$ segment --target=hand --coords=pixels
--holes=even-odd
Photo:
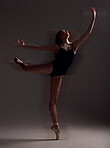
[[[25,46],[25,44],[23,40],[19,40],[18,38],[17,43],[21,46]]]
[[[93,12],[93,16],[95,19],[96,15],[96,11],[95,8],[91,8],[92,14]]]

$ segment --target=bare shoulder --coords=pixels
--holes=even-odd
[[[53,50],[56,52],[58,52],[60,48],[56,43],[54,46],[53,44]]]
[[[53,47],[56,53],[57,52],[58,52],[60,48],[56,43],[54,46],[53,44]]]
[[[35,47],[41,50],[46,50],[44,51],[48,50],[46,51],[52,51],[57,52],[59,50],[59,46],[55,44],[56,45],[51,45],[41,46],[37,46]]]
[[[50,49],[50,51],[58,52],[60,48],[58,45],[54,44],[55,45],[49,45],[48,44],[47,49]]]

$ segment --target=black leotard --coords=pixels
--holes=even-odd
[[[51,74],[49,75],[53,77],[54,76],[60,76],[65,74],[72,62],[74,54],[73,45],[72,43],[72,49],[68,50],[64,50],[66,49],[60,47],[59,51],[57,52],[59,53],[55,53],[55,59],[56,60],[52,61],[53,65],[53,70]]]

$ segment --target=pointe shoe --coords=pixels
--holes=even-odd
[[[50,128],[55,132],[56,136],[56,140],[59,140],[60,132],[59,126],[58,128],[56,128],[53,126]]]
[[[27,64],[23,63],[23,61],[16,57],[15,56],[14,61],[17,65],[18,64],[23,67],[25,66],[29,66]]]
[[[19,64],[23,64],[23,63],[19,58],[15,57],[14,60],[15,63]]]

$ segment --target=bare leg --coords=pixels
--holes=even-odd
[[[21,66],[23,70],[29,72],[33,72],[41,74],[50,74],[52,72],[53,68],[53,67],[52,63],[37,65],[29,65],[25,63],[22,62],[24,61],[19,60],[21,59],[15,58],[14,61]]]
[[[56,104],[57,102],[60,89],[62,80],[62,77],[51,77],[51,93],[49,105],[49,109],[52,119],[53,123],[58,123],[57,115]]]
[[[56,134],[56,138],[58,141],[59,137],[59,128],[57,116],[57,112],[56,105],[58,98],[59,93],[61,86],[62,78],[64,77],[51,77],[51,93],[49,105],[49,109],[51,117],[53,122],[53,126],[51,127],[53,131],[54,130]]]
[[[34,65],[26,66],[25,65],[24,70],[28,72],[33,72],[41,74],[50,74],[52,72],[53,68],[53,67],[52,63],[48,63],[48,64]]]

